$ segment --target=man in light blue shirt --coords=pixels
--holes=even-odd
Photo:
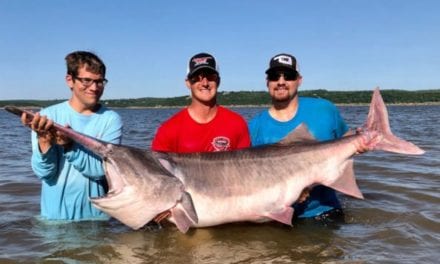
[[[267,76],[267,85],[269,93],[272,99],[272,104],[270,108],[256,115],[249,123],[249,128],[251,136],[252,146],[276,143],[281,140],[302,123],[306,124],[311,134],[319,141],[325,141],[340,138],[349,131],[336,106],[325,99],[300,97],[298,95],[298,88],[301,84],[302,78],[298,70],[297,63],[295,57],[289,54],[279,54],[270,59],[269,68],[266,72]],[[319,185],[312,189],[308,198],[303,202],[293,204],[295,216],[301,218],[318,218],[333,211],[341,212],[341,206],[336,195],[335,191],[325,186]],[[325,171],[321,172],[325,175]]]
[[[107,82],[105,78],[106,67],[100,58],[93,53],[82,51],[77,51],[69,54],[65,58],[67,66],[66,82],[72,93],[71,98],[67,101],[48,107],[37,113],[31,121],[27,119],[26,114],[22,115],[22,122],[33,130],[32,135],[32,155],[31,162],[34,173],[42,180],[41,201],[41,218],[49,220],[105,220],[109,218],[106,214],[93,207],[88,198],[102,196],[108,191],[101,159],[94,154],[52,129],[53,122],[69,126],[75,130],[98,139],[116,144],[121,143],[122,129],[122,120],[117,113],[102,106],[99,102]]]

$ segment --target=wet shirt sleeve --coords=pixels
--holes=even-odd
[[[58,173],[59,159],[58,161],[60,150],[58,146],[54,145],[44,154],[40,152],[37,136],[38,135],[34,132],[31,133],[32,141],[32,150],[31,165],[34,172],[36,176],[42,180],[50,181],[54,179]]]
[[[88,150],[84,147],[74,142],[71,149],[63,154],[67,161],[73,165],[75,169],[82,173],[85,176],[94,179],[98,180],[103,178],[105,173],[102,165],[102,161],[100,157]],[[102,135],[98,139],[115,144],[121,144],[122,128],[122,121],[118,115],[111,115],[107,120],[103,120],[94,125],[96,131],[92,134]]]

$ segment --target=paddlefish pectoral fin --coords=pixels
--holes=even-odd
[[[180,203],[182,206],[183,210],[185,213],[193,223],[198,223],[198,216],[194,207],[194,206],[191,195],[187,192],[183,192],[182,194],[182,198]]]
[[[184,211],[177,207],[175,207],[170,210],[173,217],[176,225],[180,232],[181,231],[182,233],[186,233],[189,229],[192,223],[191,221],[186,215]]]
[[[198,217],[193,204],[192,199],[189,193],[183,191],[181,199],[177,205],[174,208],[170,209],[173,218],[177,227],[182,233],[186,233],[191,226],[198,223]]]
[[[364,198],[356,182],[353,167],[353,159],[347,159],[342,165],[342,170],[338,173],[340,173],[340,177],[333,177],[337,179],[329,184],[322,183],[325,185],[340,192],[353,197],[360,199],[364,199]]]

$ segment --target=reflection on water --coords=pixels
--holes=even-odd
[[[99,263],[290,263],[294,262],[313,263],[333,262],[354,263],[435,263],[440,256],[439,207],[440,201],[439,188],[440,152],[438,131],[440,127],[437,121],[440,106],[390,106],[389,110],[391,127],[396,135],[412,141],[426,150],[426,155],[414,157],[380,152],[367,153],[355,158],[355,169],[359,185],[366,200],[356,200],[341,195],[341,200],[345,209],[345,221],[319,223],[308,221],[301,221],[290,227],[275,223],[260,224],[242,223],[194,230],[182,235],[171,223],[161,227],[155,226],[136,231],[131,230],[115,220],[101,222],[51,223],[38,220],[39,208],[40,186],[30,167],[30,132],[20,124],[19,119],[0,109],[0,213],[0,263],[30,262]],[[147,149],[158,125],[180,109],[117,109],[125,122],[123,144]],[[340,110],[351,127],[361,126],[368,112],[367,107],[343,106]],[[248,119],[262,108],[235,108]]]

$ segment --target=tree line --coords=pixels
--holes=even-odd
[[[179,107],[188,105],[191,99],[190,96],[178,96],[180,97],[160,98],[148,97],[132,99],[116,99],[102,100],[103,104],[109,107],[120,107],[124,108],[133,107]],[[397,90],[380,90],[386,104],[409,104],[432,103],[440,103],[440,89],[434,90],[421,90],[417,91]],[[227,106],[254,106],[267,105],[271,103],[270,97],[267,91],[222,91],[218,93],[218,103]],[[372,91],[329,91],[322,89],[317,90],[309,90],[299,91],[299,95],[311,97],[322,98],[329,100],[337,104],[365,104],[369,103],[371,99]],[[29,107],[45,107],[65,100],[67,99],[57,99],[53,100],[4,100],[0,101],[0,108],[9,105],[13,105]]]

